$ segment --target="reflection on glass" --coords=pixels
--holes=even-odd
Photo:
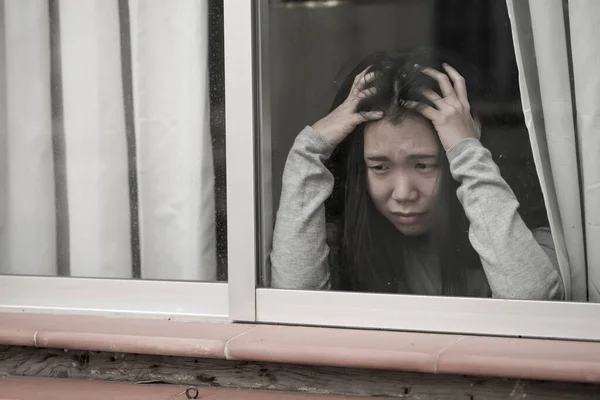
[[[169,2],[3,2],[0,86],[4,124],[0,138],[0,273],[89,277],[212,281],[226,278],[224,231],[225,211],[214,204],[224,197],[224,162],[222,1],[201,2],[187,0],[173,4]]]
[[[505,5],[491,1],[466,13],[448,2],[397,2],[366,6],[350,6],[315,9],[271,7],[272,98],[273,176],[282,176],[281,187],[274,187],[273,196],[279,200],[270,259],[272,288],[327,289],[429,295],[444,295],[519,299],[564,300],[565,291],[521,113],[515,61]],[[369,54],[337,81],[339,66],[360,54]],[[332,106],[321,102],[333,77],[336,89]],[[331,34],[333,45],[317,39]],[[294,137],[284,136],[293,131],[301,133]],[[329,54],[325,47],[336,47]]]

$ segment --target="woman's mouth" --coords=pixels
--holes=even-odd
[[[403,213],[397,212],[399,213],[393,213],[394,219],[398,224],[405,225],[411,225],[419,223],[423,218],[426,214],[426,212],[422,212],[418,213],[417,212]]]

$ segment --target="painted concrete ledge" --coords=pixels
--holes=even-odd
[[[212,400],[300,400],[325,400],[362,399],[367,397],[334,396],[303,394],[288,392],[207,388],[198,388],[186,386],[159,384],[145,385],[141,384],[106,382],[52,378],[22,377],[5,377],[0,379],[0,399],[21,400],[37,399],[52,400],[79,399],[92,400],[146,400],[185,399],[194,398]]]
[[[365,368],[530,379],[600,383],[600,343],[571,341],[473,336],[310,327],[176,321],[152,319],[115,318],[37,314],[0,313],[0,344],[99,351],[256,361],[358,368]]]

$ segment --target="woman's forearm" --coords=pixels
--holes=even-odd
[[[465,139],[451,148],[447,152],[452,175],[460,184],[457,195],[470,222],[469,237],[472,245],[479,255],[494,297],[507,299],[560,300],[564,298],[564,290],[555,255],[549,252],[547,243],[543,248],[534,235],[527,227],[517,212],[519,204],[511,189],[501,176],[497,165],[493,162],[490,152],[476,139]]]
[[[297,137],[287,159],[283,175],[282,191],[273,236],[273,248],[270,256],[272,272],[271,277],[271,286],[275,288],[320,290],[330,288],[328,261],[329,249],[326,238],[325,201],[333,191],[334,177],[324,165],[325,160],[330,156],[334,148],[328,143],[312,128],[307,126]]]

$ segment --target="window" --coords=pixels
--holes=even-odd
[[[23,298],[12,293],[26,285],[39,288],[39,298],[20,305],[134,311],[149,313],[177,312],[227,316],[227,284],[207,282],[227,281],[226,155],[225,144],[223,24],[223,1],[216,0],[208,2],[186,1],[177,3],[138,1],[2,2],[2,70],[0,74],[3,107],[1,143],[0,192],[0,273],[8,291],[1,296],[16,308]],[[200,288],[214,306],[184,305],[201,300],[196,295]],[[98,302],[106,289],[118,294],[113,301]],[[52,295],[59,285],[64,291]]]
[[[557,300],[584,301],[593,295],[587,284],[593,275],[588,258],[586,279],[580,206],[572,199],[579,190],[578,182],[568,200],[557,200],[558,175],[575,182],[581,178],[575,165],[587,156],[573,145],[584,139],[577,130],[568,140],[575,169],[560,170],[554,133],[544,111],[524,107],[529,103],[549,101],[558,91],[538,82],[531,51],[520,46],[532,37],[518,30],[535,28],[535,48],[553,33],[533,15],[528,5],[489,1],[384,1],[370,2],[350,1],[273,1],[259,3],[259,138],[262,233],[259,288],[256,295],[258,321],[487,333],[549,335],[560,309],[584,317],[589,309]],[[469,135],[450,141],[439,122],[405,104],[407,99],[434,107],[448,95],[432,71],[422,69],[431,66],[453,77],[440,63],[451,63],[466,80],[475,136],[481,128],[481,138],[476,151],[490,158],[467,167],[459,160],[470,151],[471,140],[451,148]],[[362,79],[364,100],[354,100],[354,111],[342,110],[328,120],[320,120],[349,98],[354,77],[371,65],[372,78]],[[569,29],[569,18],[584,16],[574,1],[569,9],[543,10]],[[448,152],[446,174],[454,179],[445,195],[438,150]],[[565,93],[570,93],[568,51],[576,47],[571,37],[564,54]],[[534,312],[555,320],[532,326],[525,321]],[[560,93],[568,104],[559,110],[565,120],[573,119],[570,97]],[[362,112],[381,112],[382,123],[366,123]],[[421,85],[438,92],[419,97],[412,92]],[[353,114],[357,119],[351,128],[335,124],[335,117],[345,122]],[[438,143],[426,141],[421,134],[426,124]],[[589,338],[582,324],[570,331]],[[450,213],[441,214],[433,204],[449,206]],[[429,227],[422,216],[436,210]],[[489,167],[495,177],[478,176]],[[469,180],[487,182],[476,189]],[[467,225],[456,222],[463,211]],[[566,227],[562,217],[572,222],[572,228]],[[537,92],[526,86],[535,81]],[[499,186],[487,192],[483,185]],[[404,139],[390,140],[394,133]],[[538,300],[554,301],[543,306]],[[581,240],[575,244],[576,230]]]

